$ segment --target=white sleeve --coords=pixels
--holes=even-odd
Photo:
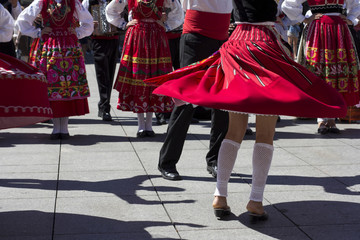
[[[284,1],[281,6],[282,11],[286,14],[289,19],[296,22],[304,22],[302,21],[306,18],[305,17],[302,13],[303,9],[302,3],[303,3],[307,0],[284,0]]]
[[[89,8],[89,4],[90,6],[89,1],[90,0],[83,0],[82,3],[82,4],[84,7],[84,8],[88,10]]]
[[[166,28],[167,31],[169,31],[178,27],[184,22],[184,12],[180,3],[178,0],[166,0],[164,6],[165,8],[169,8],[171,9],[168,15],[167,19],[164,24]]]
[[[9,42],[12,38],[13,33],[14,29],[14,20],[10,13],[4,8],[2,4],[0,4],[0,42]]]
[[[19,1],[18,0],[17,5],[15,8],[12,8],[12,15],[15,20],[16,20],[19,15],[22,11],[22,9]]]
[[[128,1],[126,0],[112,0],[107,6],[105,11],[106,15],[106,18],[109,23],[123,30],[125,30],[126,24],[127,24],[126,20],[122,17],[121,18],[121,14],[126,6]]]
[[[80,26],[77,28],[75,30],[77,34],[78,39],[80,39],[91,35],[94,29],[93,17],[92,16],[88,10],[84,8],[84,7],[79,0],[76,0],[75,5],[75,14],[77,15],[76,17],[78,18]]]
[[[354,26],[358,24],[359,22],[359,20],[357,19],[360,15],[360,5],[359,0],[346,0],[347,12],[347,20],[348,18],[352,22]]]
[[[33,38],[37,38],[41,37],[41,29],[34,26],[33,27],[33,23],[36,18],[40,13],[42,9],[42,0],[34,0],[30,5],[21,12],[17,19],[15,23],[16,27],[21,33],[23,35],[29,36]]]

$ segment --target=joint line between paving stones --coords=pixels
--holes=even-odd
[[[57,173],[56,188],[55,194],[54,211],[53,219],[52,232],[52,240],[54,239],[55,231],[56,212],[57,206],[58,191],[59,187],[59,182],[60,170],[61,154],[61,140],[60,142],[59,150],[58,167]]]
[[[170,221],[175,230],[178,235],[180,239],[182,239],[176,226],[170,215],[165,206],[152,180],[149,176],[148,172],[147,172],[145,167],[138,154],[132,142],[130,137],[128,137],[128,139],[132,148],[138,159],[138,161],[139,161],[151,184],[154,189],[158,199],[159,199],[160,202]]]

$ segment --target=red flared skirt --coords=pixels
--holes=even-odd
[[[319,76],[340,93],[344,98],[348,106],[353,106],[359,103],[360,98],[359,85],[359,62],[355,45],[348,27],[345,21],[339,16],[330,16],[324,15],[319,19],[312,22],[304,33],[305,47],[305,57],[306,61],[304,64],[309,70]]]
[[[0,92],[0,129],[24,126],[44,121],[52,118],[53,114],[48,98],[46,77],[37,69],[30,65],[22,61],[7,55],[0,53],[0,81],[1,85]]]
[[[165,31],[157,22],[143,22],[139,20],[139,23],[128,30],[125,37],[123,51],[118,74],[114,88],[119,91],[119,96],[117,108],[124,111],[132,111],[136,113],[153,112],[168,112],[172,111],[174,104],[171,98],[151,94],[155,87],[144,84],[145,79],[165,74],[172,71],[172,67],[170,51]]]
[[[286,52],[272,26],[241,24],[235,30],[228,41],[224,43],[220,50],[207,59],[163,76],[147,80],[148,84],[160,86],[153,93],[168,96],[201,106],[232,111],[258,114],[275,115],[284,115],[304,117],[342,117],[346,115],[346,104],[342,96],[333,88],[320,78],[292,60]]]

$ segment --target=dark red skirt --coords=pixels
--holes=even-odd
[[[53,114],[54,118],[85,115],[85,114],[89,113],[88,101],[86,97],[85,99],[78,99],[66,101],[50,101],[50,105],[53,111]]]
[[[342,96],[333,88],[320,78],[292,60],[280,42],[280,38],[272,26],[241,24],[235,30],[228,41],[224,43],[220,50],[207,59],[164,76],[146,80],[148,84],[160,86],[152,93],[173,97],[197,105],[213,108],[239,112],[270,115],[284,115],[304,117],[342,117],[346,115],[346,104]]]
[[[171,112],[174,106],[171,98],[163,96],[152,95],[154,87],[144,84],[145,79],[165,74],[172,71],[172,65],[170,51],[167,37],[164,29],[157,22],[143,22],[139,20],[138,24],[128,29],[125,37],[123,51],[118,74],[114,88],[119,91],[119,96],[117,108],[124,111],[132,111],[136,113],[153,112]]]
[[[304,36],[306,44],[305,51],[306,61],[304,64],[309,70],[320,77],[339,92],[344,98],[348,106],[353,106],[359,103],[360,98],[359,85],[359,62],[355,45],[348,27],[345,21],[339,16],[331,16],[323,15],[321,18],[312,22],[304,33]]]
[[[0,129],[24,126],[47,120],[52,118],[52,110],[49,103],[48,97],[46,77],[37,69],[30,65],[22,61],[5,54],[0,54],[0,81],[1,85],[0,92]]]

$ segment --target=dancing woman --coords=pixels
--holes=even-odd
[[[277,6],[275,0],[234,0],[235,8],[240,18],[236,28],[230,37],[215,54],[204,60],[164,76],[147,80],[146,83],[160,86],[153,93],[168,96],[197,105],[220,109],[229,111],[229,127],[219,151],[217,181],[213,206],[216,217],[221,218],[230,213],[230,208],[227,204],[228,191],[227,186],[241,144],[246,130],[248,113],[256,114],[256,140],[254,145],[252,163],[253,169],[250,199],[246,207],[253,219],[268,219],[262,203],[264,190],[274,151],[273,140],[277,115],[312,117],[316,116],[329,117],[338,117],[346,115],[346,105],[343,99],[337,92],[318,77],[302,66],[294,62],[287,48],[282,45],[280,37],[273,26],[276,20]]]

